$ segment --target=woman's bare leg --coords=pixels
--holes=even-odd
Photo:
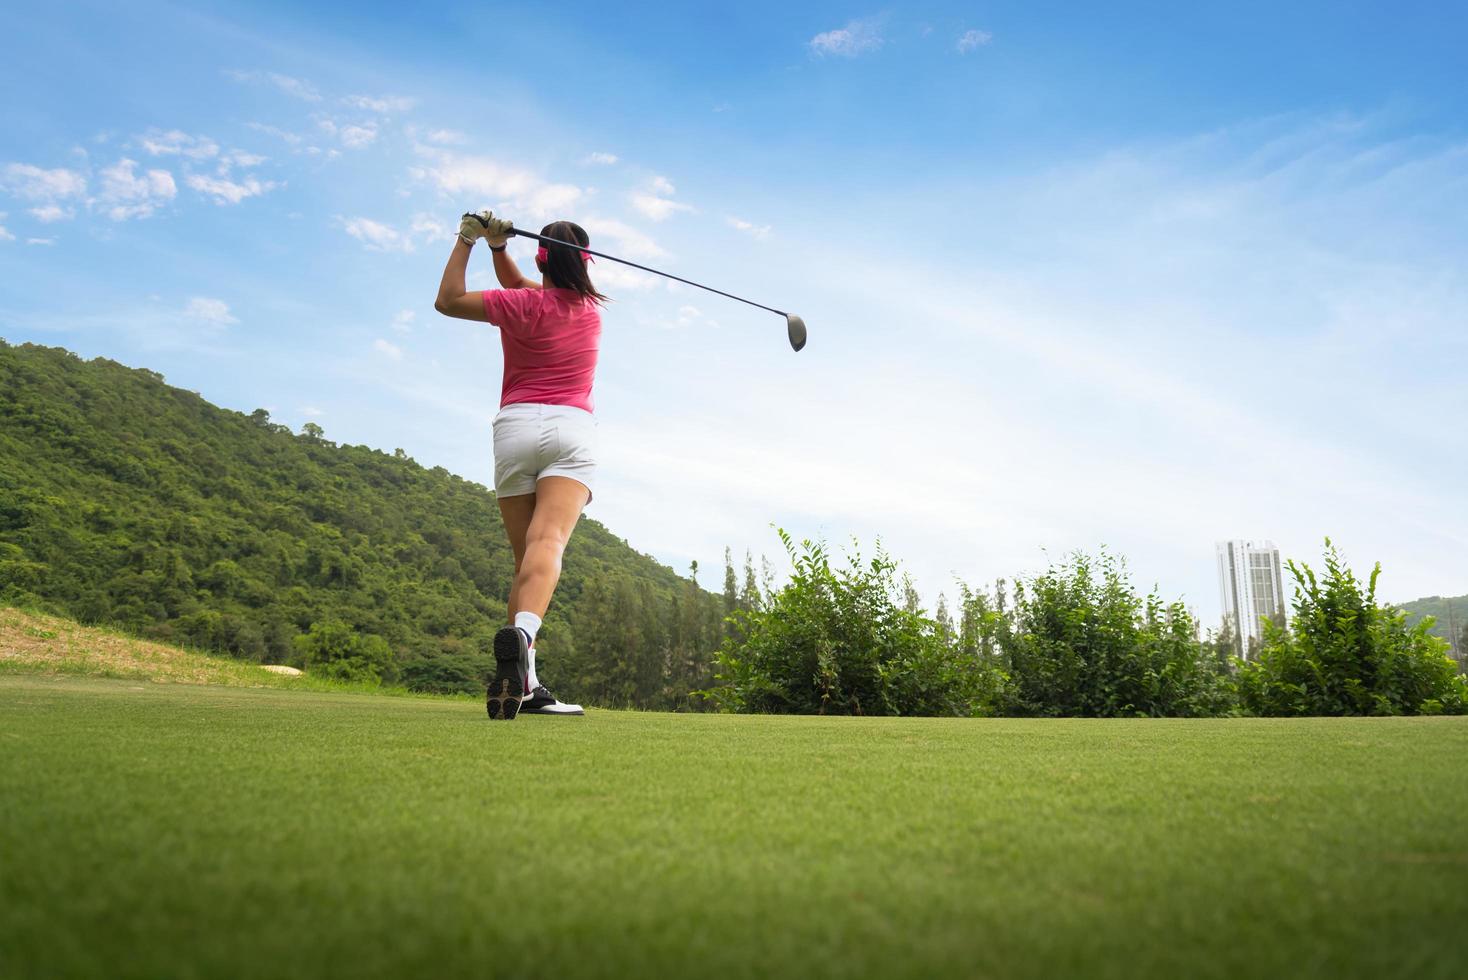
[[[512,625],[517,611],[517,587],[525,556],[527,535],[536,506],[536,494],[529,494],[498,498],[499,507],[514,557],[514,576],[508,601],[508,620]]]
[[[522,611],[544,618],[560,575],[564,549],[589,496],[589,488],[574,479],[551,476],[538,481],[532,512],[524,541],[523,558],[518,562],[509,615]]]

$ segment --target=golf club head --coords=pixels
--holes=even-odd
[[[798,352],[805,346],[807,338],[807,330],[802,318],[796,315],[787,315],[787,326],[789,341],[794,351]]]

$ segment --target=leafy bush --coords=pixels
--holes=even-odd
[[[1121,559],[1106,552],[1097,559],[1081,553],[1015,589],[1015,607],[1002,622],[998,642],[1010,680],[998,709],[1003,714],[1052,717],[1207,716],[1224,713],[1232,703],[1227,674],[1198,639],[1198,625],[1181,602],[1165,603],[1154,593],[1142,598],[1129,586]]]
[[[734,711],[811,714],[910,715],[969,715],[982,707],[984,691],[995,685],[994,668],[973,658],[961,658],[934,621],[899,605],[894,562],[881,552],[868,563],[852,553],[844,570],[833,570],[825,544],[803,541],[798,548],[786,531],[778,532],[794,567],[790,582],[753,608],[734,612],[731,631],[718,656],[720,686],[708,693],[721,707]]]
[[[344,624],[337,622],[320,622],[312,624],[308,633],[295,638],[294,644],[308,671],[316,675],[343,680],[376,683],[381,681],[385,672],[391,668],[393,660],[392,653],[386,642],[379,636],[357,634]]]
[[[1430,634],[1431,618],[1408,628],[1405,613],[1376,603],[1376,587],[1381,568],[1377,563],[1365,587],[1342,562],[1330,541],[1326,539],[1324,582],[1305,564],[1286,563],[1296,583],[1293,622],[1288,630],[1267,622],[1258,658],[1240,663],[1238,680],[1241,702],[1246,709],[1258,715],[1378,715],[1463,713],[1468,706],[1468,685],[1447,653],[1448,643]]]

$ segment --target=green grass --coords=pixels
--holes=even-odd
[[[38,976],[931,976],[1463,976],[1468,964],[1462,925],[1468,915],[1468,719],[1060,721],[776,718],[593,712],[585,718],[488,723],[480,706],[456,701],[9,674],[0,678],[0,976]]]

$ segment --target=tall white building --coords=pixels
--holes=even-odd
[[[1283,585],[1280,553],[1272,541],[1257,543],[1240,539],[1216,543],[1216,549],[1223,611],[1236,639],[1236,648],[1240,656],[1248,656],[1252,641],[1262,640],[1261,618],[1277,619],[1281,623],[1286,622],[1287,608]]]

